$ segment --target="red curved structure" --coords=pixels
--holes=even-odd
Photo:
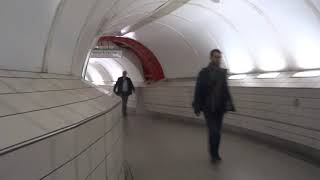
[[[158,81],[162,79],[164,79],[164,73],[161,65],[156,57],[152,52],[152,51],[139,42],[133,39],[122,37],[108,36],[104,36],[99,39],[98,44],[104,44],[104,42],[112,42],[122,47],[128,48],[134,52],[141,62],[143,69],[145,78],[148,82],[150,80],[154,81]]]

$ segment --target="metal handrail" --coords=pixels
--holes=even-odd
[[[47,139],[56,135],[61,134],[68,131],[76,128],[82,125],[86,124],[99,117],[105,114],[110,112],[114,109],[119,105],[120,105],[120,102],[117,103],[109,109],[103,112],[97,114],[93,116],[87,118],[74,124],[67,126],[58,129],[40,136],[36,137],[33,138],[16,144],[5,148],[1,150],[0,151],[0,156],[2,156],[10,153],[23,148],[31,145],[41,141]]]

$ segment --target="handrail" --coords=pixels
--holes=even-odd
[[[110,112],[115,109],[119,104],[120,106],[120,102],[118,102],[109,109],[105,111],[99,113],[93,116],[87,118],[74,124],[67,126],[58,129],[40,136],[36,137],[33,138],[16,144],[5,148],[1,150],[0,151],[0,156],[2,156],[10,153],[23,148],[31,145],[36,143],[54,136],[76,128],[89,122],[90,122],[98,117]]]

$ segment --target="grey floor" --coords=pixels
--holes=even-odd
[[[135,180],[211,180],[215,179],[220,180],[320,180],[320,168],[309,163],[295,158],[263,144],[258,143],[236,135],[227,133],[223,134],[223,140],[221,148],[221,154],[223,161],[219,164],[213,165],[208,161],[209,157],[207,153],[207,141],[206,130],[204,127],[190,124],[181,123],[177,121],[171,121],[158,117],[153,117],[146,115],[135,115],[131,113],[124,124],[126,134],[125,139],[126,143],[125,154],[126,159],[131,167]]]

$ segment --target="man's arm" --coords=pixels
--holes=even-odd
[[[225,74],[225,85],[226,93],[227,107],[226,106],[228,112],[229,111],[235,111],[235,109],[232,98],[229,87],[228,82],[227,74],[228,74],[226,69]]]
[[[119,77],[113,89],[114,93],[117,94],[118,94],[118,90],[120,79]]]
[[[130,78],[129,81],[129,82],[133,92],[135,92],[135,88],[132,81],[131,80]]]
[[[202,70],[198,75],[196,83],[194,95],[194,99],[192,104],[194,111],[196,115],[200,115],[202,103],[202,96],[201,96],[203,93],[204,77],[203,78],[204,74],[204,71]]]

